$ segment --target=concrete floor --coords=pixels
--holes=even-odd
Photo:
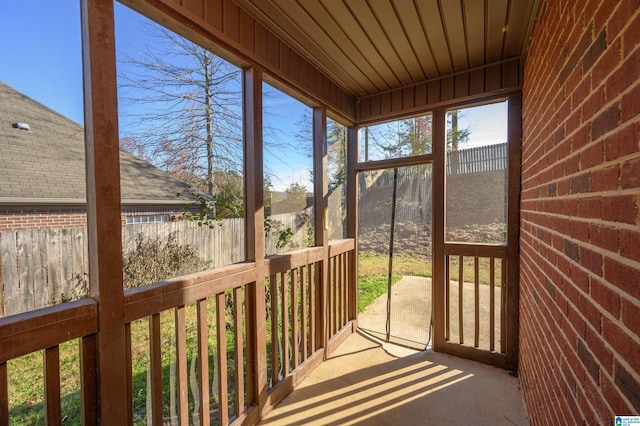
[[[518,379],[501,369],[443,354],[427,351],[420,352],[388,344],[383,344],[363,334],[357,333],[350,336],[342,345],[263,420],[261,425],[529,425],[521,397]]]

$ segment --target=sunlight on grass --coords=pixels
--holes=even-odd
[[[389,259],[387,255],[375,253],[360,253],[358,257],[358,312],[362,312],[368,306],[379,297],[388,291],[388,273]],[[405,275],[424,277],[431,277],[431,264],[430,260],[419,256],[411,256],[404,254],[394,255],[393,263],[392,286],[396,283]]]

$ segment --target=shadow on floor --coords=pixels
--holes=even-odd
[[[466,360],[430,351],[419,352],[386,344],[382,344],[357,332],[349,337],[343,344],[260,423],[264,425],[432,425],[452,424],[459,425],[528,425],[518,386],[518,379],[509,375],[507,371]]]

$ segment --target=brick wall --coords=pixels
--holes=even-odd
[[[638,1],[607,1],[564,0],[541,2],[524,71],[523,96],[523,132],[521,226],[520,372],[525,401],[533,424],[612,424],[614,414],[638,414],[640,410],[640,232],[639,221],[640,179],[640,17]]]
[[[30,229],[71,228],[82,228],[86,226],[86,209],[79,207],[62,207],[60,208],[28,208],[21,209],[17,208],[5,209],[0,209],[0,232],[5,231],[18,231]],[[131,207],[127,207],[123,210],[122,217],[122,223],[124,226],[127,216],[139,216],[161,214],[178,215],[183,212],[180,207],[172,208],[155,208],[145,207],[139,208]]]

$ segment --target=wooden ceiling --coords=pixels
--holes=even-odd
[[[235,0],[238,5],[282,39],[352,96],[360,97],[395,89],[509,59],[524,56],[539,0]]]

